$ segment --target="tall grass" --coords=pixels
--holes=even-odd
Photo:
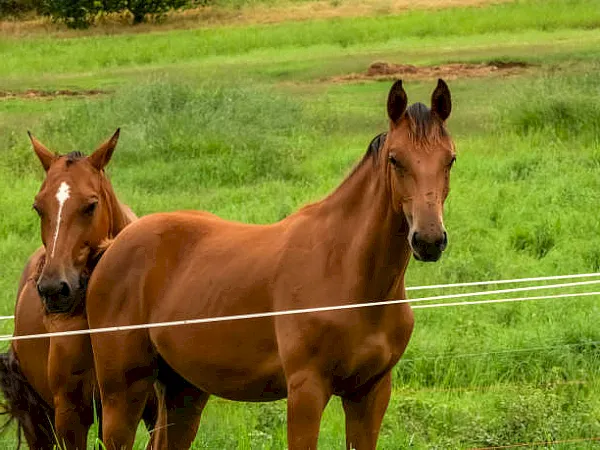
[[[294,165],[302,161],[306,147],[303,141],[306,135],[322,132],[327,126],[304,113],[301,105],[281,95],[269,94],[246,88],[209,84],[197,89],[190,86],[158,83],[118,93],[102,102],[88,101],[77,104],[51,119],[37,129],[35,133],[63,153],[75,149],[90,150],[90,142],[100,142],[110,129],[123,128],[123,140],[117,153],[120,167],[136,167],[146,163],[146,172],[159,164],[163,174],[149,184],[140,179],[137,186],[149,192],[157,191],[180,192],[184,190],[254,183],[268,179],[288,179],[294,176]],[[31,158],[31,151],[21,135],[18,145],[15,134],[5,138],[8,149],[4,165],[27,174],[39,163]],[[71,133],[80,128],[82,133]]]

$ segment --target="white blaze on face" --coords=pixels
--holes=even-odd
[[[53,257],[59,233],[61,223],[62,213],[63,207],[65,203],[70,197],[70,187],[67,183],[63,181],[60,186],[56,194],[56,198],[59,204],[59,207],[57,215],[56,227],[53,242],[51,257]]]

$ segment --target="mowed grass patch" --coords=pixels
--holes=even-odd
[[[423,39],[445,36],[467,36],[498,33],[517,33],[527,30],[592,29],[600,25],[600,13],[594,0],[565,1],[553,0],[549,1],[530,0],[495,5],[485,8],[458,8],[436,11],[414,11],[392,16],[350,18],[244,27],[227,27],[130,35],[84,37],[79,39],[52,38],[13,39],[8,37],[0,38],[0,51],[3,55],[3,64],[0,68],[0,76],[11,77],[65,73],[100,71],[113,68],[161,66],[204,58],[208,56],[246,54],[260,49],[285,50],[330,45],[341,49],[357,45],[372,45],[378,43],[392,43],[400,47],[405,39]]]

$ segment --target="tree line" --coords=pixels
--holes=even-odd
[[[52,20],[65,23],[69,28],[86,28],[93,24],[97,17],[103,14],[128,12],[131,16],[133,24],[137,24],[160,17],[170,10],[175,9],[209,4],[211,0],[0,0],[0,18],[9,17],[21,17],[29,13],[34,13],[52,18]]]

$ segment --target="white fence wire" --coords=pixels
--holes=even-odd
[[[226,321],[243,320],[331,311],[356,309],[370,307],[396,305],[406,303],[413,303],[461,298],[467,298],[494,295],[504,295],[510,293],[586,286],[600,284],[600,280],[583,281],[493,290],[433,296],[410,299],[376,301],[370,302],[338,305],[310,308],[252,313],[161,322],[136,324],[89,329],[73,330],[68,331],[16,336],[0,336],[0,342],[5,341],[25,340],[78,335],[129,331],[154,328],[168,327],[221,322]],[[468,306],[551,299],[599,296],[600,291],[588,292],[558,294],[530,297],[520,297],[480,300],[461,302],[436,303],[411,306],[414,309],[437,308],[455,306]]]

